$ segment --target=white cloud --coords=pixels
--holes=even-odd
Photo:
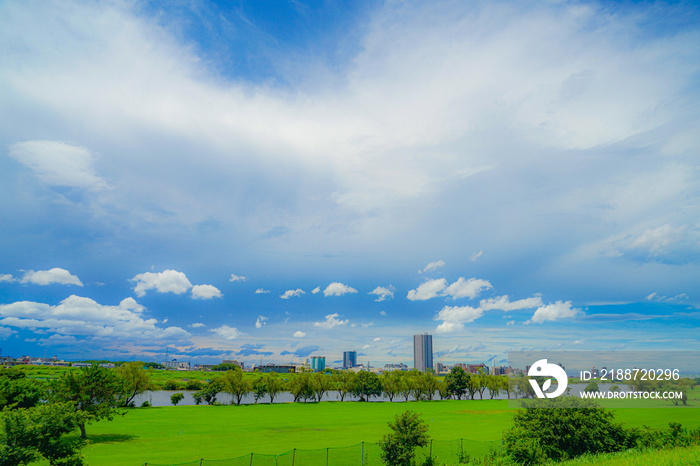
[[[193,286],[184,273],[169,269],[162,272],[156,273],[148,272],[136,275],[130,281],[135,282],[134,291],[138,297],[144,296],[146,291],[154,289],[161,293],[171,292],[177,294],[181,294],[186,292]]]
[[[233,340],[245,334],[241,333],[243,332],[239,332],[237,328],[226,325],[223,325],[217,328],[209,330],[214,333],[220,337],[229,340]]]
[[[542,323],[546,321],[552,321],[579,316],[583,314],[580,308],[572,308],[572,304],[571,301],[563,302],[558,300],[556,303],[543,306],[537,309],[531,319],[525,322],[525,324],[536,323]]]
[[[245,281],[247,277],[243,276],[238,276],[235,274],[231,274],[230,280],[228,281],[232,282],[241,281]]]
[[[1,327],[0,325],[0,337],[5,338],[5,339],[10,337],[12,334],[17,333],[11,329],[7,327]]]
[[[474,262],[483,255],[483,251],[481,250],[478,251],[473,253],[470,257],[470,261]]]
[[[388,299],[393,299],[394,293],[395,288],[389,284],[389,287],[378,286],[372,291],[367,294],[373,294],[379,296],[375,300],[376,302],[380,302],[384,301]]]
[[[483,315],[484,310],[480,308],[475,308],[468,306],[456,307],[444,306],[433,319],[444,321],[435,329],[439,333],[450,333],[462,329],[465,323],[471,322],[479,318]]]
[[[320,292],[321,291],[320,287],[317,286],[317,287],[312,290],[312,294],[316,294]]]
[[[92,154],[86,148],[56,141],[36,140],[12,144],[9,149],[9,155],[33,170],[40,180],[49,185],[101,190],[110,188],[109,184],[99,177],[94,170]]]
[[[439,261],[434,261],[427,264],[425,268],[419,271],[419,273],[424,273],[428,272],[433,271],[444,266],[445,262],[442,260],[437,260]]]
[[[657,302],[663,302],[668,303],[681,304],[687,302],[690,298],[687,294],[683,293],[679,294],[675,296],[671,297],[662,296],[655,292],[654,292],[646,297],[647,300]]]
[[[385,316],[388,314],[384,311],[380,311],[380,316]]]
[[[189,327],[194,328],[201,328],[207,326],[203,323],[194,323],[189,325],[191,326]]]
[[[508,326],[510,326],[515,325],[515,321],[513,320],[509,321],[505,324]]]
[[[372,340],[376,342],[381,341],[381,338],[379,337],[377,337]]]
[[[409,291],[407,295],[408,299],[413,301],[418,300],[428,300],[441,295],[441,293],[447,286],[447,280],[443,278],[439,279],[434,279],[428,280],[421,284],[417,289]]]
[[[195,299],[203,299],[222,298],[223,295],[219,289],[212,285],[194,285],[191,290],[192,298]]]
[[[270,290],[266,290],[262,288],[258,288],[257,290],[256,288],[255,294],[265,294],[270,293]]]
[[[61,268],[53,268],[46,271],[36,271],[31,270],[26,272],[21,280],[21,283],[27,283],[39,285],[61,284],[83,286],[83,285],[77,276],[70,274],[70,272]]]
[[[11,274],[0,274],[0,282],[12,282],[16,281]]]
[[[256,328],[260,328],[265,325],[266,325],[266,321],[268,320],[268,317],[265,317],[261,315],[259,315],[256,321],[255,326]]]
[[[448,286],[443,293],[444,295],[452,297],[453,299],[457,299],[467,297],[471,299],[475,298],[484,290],[492,288],[492,286],[489,282],[485,280],[472,278],[466,281],[462,276],[457,281]]]
[[[543,306],[543,302],[539,296],[514,301],[510,302],[507,294],[499,297],[481,300],[480,307],[485,310],[501,310],[506,312],[523,309],[529,309]]]
[[[29,301],[22,301],[0,306],[0,325],[39,331],[47,331],[59,334],[100,338],[109,340],[148,341],[165,339],[184,340],[190,337],[189,333],[178,327],[161,328],[156,326],[158,320],[143,317],[145,309],[132,298],[123,299],[118,306],[102,305],[89,298],[72,295],[55,306]]]
[[[294,338],[302,338],[306,336],[306,333],[301,331],[296,331],[293,335]]]
[[[357,293],[357,290],[351,287],[338,282],[333,282],[328,285],[324,291],[324,296],[341,296],[345,294],[353,293]]]
[[[306,293],[301,289],[297,289],[295,290],[288,290],[282,295],[280,295],[280,298],[284,299],[288,299],[291,297],[297,297],[302,295]]]
[[[492,285],[486,280],[472,278],[468,280],[461,276],[459,279],[448,286],[448,282],[445,278],[427,280],[416,289],[408,291],[407,298],[410,300],[426,300],[441,296],[451,297],[453,299],[457,299],[467,297],[472,299],[478,296],[484,290],[492,288]]]
[[[320,327],[328,329],[332,328],[336,326],[346,325],[349,320],[347,319],[343,321],[338,319],[339,315],[338,313],[333,313],[335,314],[330,314],[325,316],[326,320],[322,322],[314,322],[314,326]]]

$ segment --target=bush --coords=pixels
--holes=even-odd
[[[411,411],[407,411],[402,414],[396,416],[394,423],[387,424],[394,432],[384,436],[379,445],[382,451],[381,457],[385,464],[392,466],[411,466],[415,453],[415,448],[421,446],[427,445],[429,437],[427,433],[428,428],[415,412]]]
[[[152,406],[150,402],[147,400],[145,400],[141,405],[140,407],[143,408],[151,407]]]
[[[188,390],[197,391],[202,389],[204,385],[201,381],[197,380],[189,380],[185,385],[185,390]]]
[[[636,445],[635,436],[623,429],[622,425],[613,421],[613,413],[602,408],[589,400],[565,397],[550,399],[539,399],[523,402],[524,409],[517,411],[513,420],[513,427],[505,432],[504,439],[507,453],[517,462],[523,464],[538,464],[551,460],[558,461],[576,457],[586,453],[600,453],[620,451]]]
[[[181,389],[180,384],[173,380],[166,380],[162,385],[162,389],[165,390],[179,390]]]
[[[175,393],[171,395],[170,399],[173,406],[175,406],[181,401],[184,399],[184,394],[182,393]]]

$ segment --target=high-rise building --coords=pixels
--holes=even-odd
[[[312,370],[316,372],[321,372],[325,370],[325,357],[321,356],[312,356],[311,361],[312,359],[311,368]]]
[[[433,358],[432,335],[426,333],[413,336],[414,342],[414,368],[422,372],[426,372],[429,369],[433,369]]]
[[[343,367],[344,369],[348,369],[357,366],[357,351],[345,351],[343,354]]]

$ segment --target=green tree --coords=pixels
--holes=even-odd
[[[401,385],[401,381],[402,375],[400,371],[393,370],[395,371],[384,372],[381,377],[381,383],[384,395],[389,398],[390,403],[399,394]]]
[[[519,464],[539,464],[550,460],[557,461],[573,458],[586,453],[592,454],[619,451],[632,447],[635,440],[623,429],[622,424],[615,423],[613,413],[600,407],[590,400],[568,397],[560,397],[551,399],[538,399],[522,402],[523,409],[516,411],[513,420],[513,427],[504,433],[504,441],[507,453]]]
[[[123,380],[125,393],[124,406],[129,406],[136,396],[148,390],[151,384],[149,374],[144,368],[144,362],[127,362],[118,367],[116,371],[119,376]]]
[[[77,429],[79,425],[81,414],[74,411],[72,403],[53,403],[26,409],[5,410],[1,418],[2,428],[0,432],[0,466],[16,466],[28,464],[43,459],[47,460],[51,466],[80,466],[84,464],[82,456],[79,451],[86,442],[82,439],[66,440],[65,435]]]
[[[305,401],[314,397],[313,387],[313,383],[311,379],[311,373],[303,372],[304,373],[295,374],[290,380],[288,384],[288,389],[294,398],[293,402],[298,402],[303,399]]]
[[[284,380],[274,373],[269,373],[264,376],[264,380],[266,387],[266,391],[270,399],[271,405],[274,401],[274,398],[281,392],[284,390],[285,386]]]
[[[78,423],[81,433],[81,438],[86,438],[85,425],[103,419],[112,420],[116,414],[123,414],[118,408],[124,406],[124,384],[122,380],[113,370],[102,367],[95,363],[90,366],[67,371],[58,379],[52,382],[49,395],[50,401],[55,402],[68,402],[73,406],[73,410],[79,413]]]
[[[203,400],[209,405],[215,404],[218,393],[222,392],[224,388],[224,385],[220,377],[211,380],[206,386],[197,392],[193,393],[193,397],[195,401],[199,406]]]
[[[175,393],[170,396],[171,403],[175,406],[181,401],[184,399],[184,395],[185,394],[177,392],[179,393]]]
[[[320,402],[326,392],[332,389],[332,380],[331,376],[321,372],[313,374],[312,387],[313,391],[317,401]]]
[[[385,435],[379,443],[382,452],[381,457],[385,464],[392,466],[409,466],[412,464],[416,447],[421,447],[428,444],[429,437],[427,433],[428,428],[415,412],[409,410],[399,415],[397,415],[394,422],[389,422],[388,425],[393,432]]]
[[[265,382],[264,375],[260,374],[255,379],[252,383],[252,390],[254,395],[255,403],[256,403],[267,394],[267,386]]]
[[[36,380],[28,378],[25,373],[15,368],[0,369],[0,409],[7,407],[12,408],[28,408],[37,405],[45,396],[45,385]]]
[[[226,371],[220,379],[222,384],[222,391],[231,395],[232,397],[232,405],[235,401],[235,404],[240,405],[243,399],[251,390],[251,383],[244,375],[239,367],[237,370],[232,370]]]
[[[591,392],[589,393],[598,392],[600,391],[598,384],[595,382],[591,382],[584,388],[584,392]]]
[[[343,371],[332,376],[335,390],[337,390],[341,402],[344,401],[345,396],[351,393],[354,380],[356,373],[349,371]]]
[[[453,366],[450,372],[445,377],[445,381],[448,393],[460,400],[466,395],[469,384],[470,375],[459,366]]]
[[[360,401],[366,401],[373,397],[379,397],[382,393],[382,389],[380,380],[377,374],[369,371],[361,371],[356,375],[352,388],[352,394],[360,399]]]

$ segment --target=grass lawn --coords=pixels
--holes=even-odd
[[[387,423],[397,414],[409,409],[418,412],[429,425],[429,434],[435,441],[465,438],[464,449],[473,457],[483,456],[492,445],[500,445],[501,433],[510,426],[513,413],[506,400],[462,401],[449,400],[432,402],[380,403],[342,402],[266,404],[233,406],[189,406],[131,409],[126,416],[88,426],[88,434],[92,442],[84,451],[90,465],[141,465],[146,462],[171,464],[188,462],[203,458],[213,460],[231,458],[254,453],[277,455],[295,449],[305,450],[346,447],[364,442],[376,443],[388,430]],[[616,418],[630,426],[646,425],[657,428],[667,428],[669,421],[679,422],[687,427],[700,427],[700,410],[695,406],[684,406],[643,409],[616,409]]]

